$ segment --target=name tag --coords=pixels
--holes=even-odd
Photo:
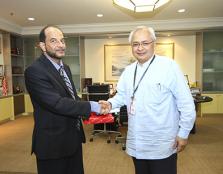
[[[132,97],[132,101],[131,99],[129,114],[131,115],[135,115],[135,98]]]

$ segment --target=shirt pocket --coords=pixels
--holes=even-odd
[[[146,87],[144,91],[144,96],[143,94],[144,99],[144,103],[147,104],[161,104],[165,98],[169,90],[161,83],[159,82],[149,83],[148,81],[145,85]]]

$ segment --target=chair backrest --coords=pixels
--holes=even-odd
[[[105,84],[103,85],[88,85],[87,88],[88,93],[109,93],[110,88],[109,84]]]
[[[125,105],[121,107],[120,110],[120,122],[123,126],[123,123],[127,123],[128,121],[128,114],[126,105]]]
[[[110,89],[109,84],[105,84],[103,85],[91,85],[87,86],[88,98],[88,100],[93,101],[105,100],[109,99],[109,91]]]

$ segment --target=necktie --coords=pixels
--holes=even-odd
[[[68,78],[64,75],[65,71],[63,66],[61,66],[59,70],[60,75],[64,81],[73,99],[75,99],[74,92],[71,84]]]
[[[59,70],[60,75],[65,83],[73,99],[75,100],[75,97],[73,89],[71,84],[68,78],[64,75],[65,73],[64,67],[62,65]],[[76,124],[75,124],[78,130],[80,130],[80,119],[78,119],[80,118],[76,119]]]

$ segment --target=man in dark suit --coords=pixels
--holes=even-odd
[[[25,70],[25,79],[26,87],[30,95],[34,110],[34,126],[32,144],[32,153],[35,152],[37,163],[37,169],[39,174],[84,174],[82,152],[82,142],[85,142],[85,137],[80,116],[88,117],[91,111],[99,113],[103,111],[102,107],[96,102],[81,101],[76,92],[72,79],[70,68],[62,62],[62,58],[65,54],[65,45],[64,36],[61,30],[55,26],[46,26],[40,33],[39,37],[40,41],[40,47],[43,53],[36,61]]]

